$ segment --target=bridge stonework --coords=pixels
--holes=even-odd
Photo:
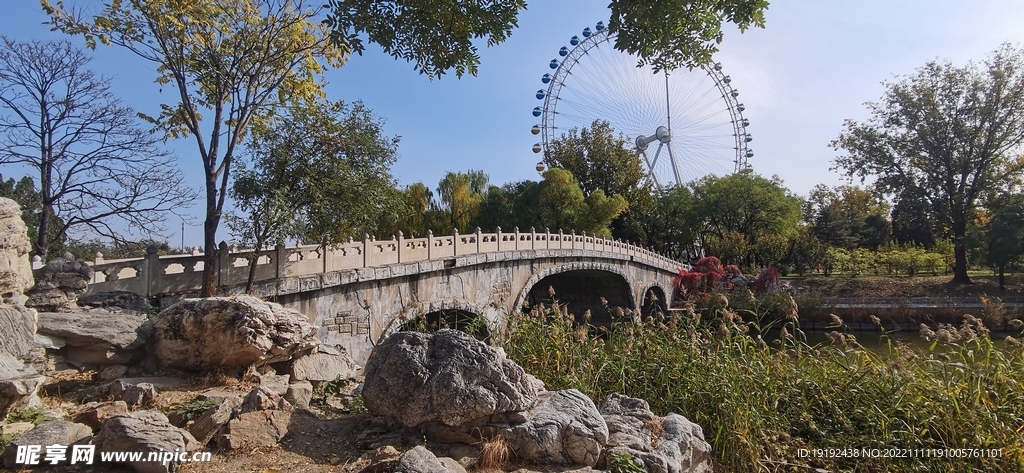
[[[400,234],[387,241],[366,238],[325,248],[313,245],[255,250],[238,250],[221,243],[216,264],[219,293],[242,293],[252,259],[256,259],[255,293],[301,312],[317,325],[322,342],[343,347],[358,361],[365,361],[374,345],[409,321],[440,311],[457,310],[484,316],[492,332],[504,325],[506,315],[541,302],[550,302],[549,288],[554,289],[556,299],[578,317],[588,310],[607,321],[612,308],[639,309],[657,304],[663,309],[669,305],[673,279],[683,264],[649,251],[626,243],[584,235],[516,230],[504,233],[498,232],[405,238]],[[114,290],[130,291],[165,302],[165,296],[194,294],[200,287],[204,261],[201,254],[158,256],[153,248],[145,258],[105,261],[99,253],[93,266],[96,275],[86,294]]]
[[[357,361],[365,360],[374,346],[407,322],[434,312],[456,310],[477,314],[485,318],[492,333],[505,325],[506,316],[530,304],[530,293],[545,277],[577,271],[608,273],[621,276],[630,297],[623,307],[637,309],[652,288],[657,288],[661,299],[671,293],[672,281],[678,269],[666,265],[632,261],[631,256],[587,250],[575,250],[571,256],[555,250],[527,250],[462,256],[446,260],[399,264],[367,270],[355,270],[282,281],[278,288],[295,288],[275,297],[278,303],[306,314],[317,325],[321,342],[344,347]],[[583,296],[598,298],[618,289],[595,284],[589,288],[588,294],[563,294],[556,287],[556,297],[573,298]]]

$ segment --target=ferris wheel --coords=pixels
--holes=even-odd
[[[659,188],[682,184],[708,174],[724,174],[749,168],[751,134],[747,132],[748,120],[743,117],[744,105],[738,101],[739,91],[731,86],[731,77],[723,73],[721,63],[713,63],[701,69],[679,69],[654,73],[651,66],[638,67],[638,58],[614,49],[615,36],[599,21],[593,29],[587,27],[558,51],[559,56],[548,64],[552,71],[543,75],[541,81],[546,87],[537,91],[536,96],[543,104],[533,109],[533,116],[540,118],[541,123],[533,126],[531,132],[542,139],[532,147],[535,153],[550,151],[553,142],[572,128],[590,127],[595,120],[604,120],[634,147],[645,167],[649,182]]]

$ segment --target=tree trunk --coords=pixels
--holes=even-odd
[[[959,284],[972,284],[967,271],[966,244],[965,236],[966,230],[966,222],[957,222],[953,224],[954,240],[954,255],[955,259],[954,268],[954,276],[951,282]]]
[[[1004,274],[1005,268],[1005,264],[999,264],[998,269],[999,285],[999,289],[1002,290],[1006,290]]]
[[[207,191],[207,216],[204,222],[204,266],[202,287],[200,297],[213,297],[217,295],[218,253],[218,246],[216,240],[216,232],[219,222],[219,214],[216,203],[216,195],[217,191],[215,177],[208,172]]]

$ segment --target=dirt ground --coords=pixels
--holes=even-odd
[[[419,432],[397,431],[371,415],[344,412],[339,402],[323,403],[315,399],[310,409],[295,409],[287,434],[276,448],[263,448],[240,451],[206,449],[212,453],[212,462],[183,463],[178,471],[182,473],[382,473],[391,471],[395,451],[386,446],[393,446],[398,451],[404,451],[425,441]],[[82,409],[81,405],[90,401],[105,401],[101,388],[106,382],[94,380],[95,372],[80,373],[54,373],[39,395],[48,409],[61,409],[69,419]],[[205,390],[234,391],[240,394],[247,393],[255,385],[227,375],[217,374],[191,379],[187,384],[160,392],[154,402],[145,407],[167,413],[174,406],[194,400]],[[589,468],[557,468],[520,465],[510,462],[505,469],[474,469],[472,463],[479,454],[479,449],[473,446],[453,448],[445,445],[426,444],[427,448],[439,456],[449,456],[470,467],[469,471],[489,472],[510,471],[525,473],[556,471],[587,472]],[[109,464],[97,464],[92,466],[77,466],[39,467],[19,470],[20,473],[130,473],[135,471],[128,467]],[[166,372],[158,375],[188,378],[186,373]]]

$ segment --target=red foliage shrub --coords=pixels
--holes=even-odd
[[[757,292],[762,293],[770,289],[774,289],[778,287],[780,279],[779,271],[773,266],[771,266],[762,271],[761,275],[756,279],[754,285]]]

